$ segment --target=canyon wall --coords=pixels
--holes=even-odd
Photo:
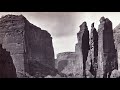
[[[69,52],[61,53],[57,55],[57,61],[56,65],[58,65],[57,68],[60,72],[61,71],[65,73],[65,74],[68,73],[72,75],[74,77],[81,78],[86,77],[86,64],[89,48],[89,33],[88,29],[87,24],[88,23],[84,22],[80,25],[80,30],[77,34],[77,36],[78,42],[75,47],[75,52],[71,52],[73,53]],[[60,65],[57,64],[59,63]],[[58,69],[63,69],[61,70]]]
[[[97,64],[98,56],[98,34],[95,27],[94,28],[94,23],[92,23],[91,28],[91,30],[89,42],[90,48],[89,53],[87,58],[86,67],[86,71],[88,71],[95,77],[96,77],[97,71],[98,62]]]
[[[117,69],[117,56],[115,47],[114,42],[113,34],[112,23],[108,18],[101,17],[100,22],[100,24],[98,30],[98,64],[97,77],[102,78],[109,78],[111,74],[111,72],[115,69]]]
[[[114,28],[114,32],[113,35],[114,33],[114,38],[115,42],[113,43],[115,43],[115,47],[117,51],[117,55],[118,65],[118,71],[120,71],[120,24],[118,25]]]
[[[113,35],[112,22],[107,18],[101,17],[100,20],[100,24],[98,28],[98,33],[97,31],[95,27],[94,28],[94,23],[91,24],[91,31],[90,36],[88,29],[87,24],[88,23],[84,22],[80,25],[80,30],[77,34],[78,43],[76,44],[75,49],[74,56],[70,55],[72,54],[67,55],[71,58],[65,58],[64,59],[62,58],[67,56],[65,54],[59,55],[57,61],[58,59],[61,61],[62,65],[59,65],[60,68],[65,67],[66,67],[71,60],[69,59],[72,59],[72,63],[73,62],[75,63],[69,64],[71,67],[70,71],[73,72],[74,72],[73,75],[74,77],[85,78],[107,78],[114,77],[116,72],[118,75],[118,71],[115,71],[119,69],[120,69],[119,66],[120,68],[119,62],[120,64],[119,55],[120,57],[119,53],[120,49],[119,48],[119,34],[120,36],[119,29],[119,24],[114,30],[114,37]],[[67,71],[64,72],[64,73],[70,70],[67,67]]]
[[[100,24],[98,28],[98,33],[93,22],[91,26],[91,32],[89,36],[89,32],[86,21],[85,23],[84,21],[79,27],[81,28],[77,34],[77,38],[78,42],[75,46],[75,52],[68,52],[58,53],[56,61],[54,58],[54,50],[52,42],[52,38],[50,34],[46,30],[42,30],[42,29],[32,24],[22,15],[7,15],[0,18],[0,68],[0,78],[12,78],[35,77],[39,78],[40,77],[45,77],[48,75],[56,76],[54,75],[59,74],[60,76],[65,75],[67,76],[65,77],[85,78],[107,78],[114,77],[114,73],[118,73],[119,76],[120,66],[120,45],[119,47],[120,39],[119,41],[120,35],[120,25],[119,25],[115,28],[113,33],[112,22],[107,18],[101,17],[100,20]]]
[[[0,78],[16,78],[17,77],[16,70],[15,65],[14,67],[13,61],[11,57],[9,52],[6,51],[6,49],[3,49],[1,43],[0,45]]]
[[[74,72],[75,63],[76,59],[77,56],[75,52],[62,52],[64,53],[60,53],[57,55],[56,64],[56,68],[58,71],[59,72],[60,72],[67,75],[68,76],[72,75],[73,77],[75,75]]]
[[[85,23],[84,21],[80,26],[80,30],[77,34],[78,43],[77,43],[75,47],[75,51],[78,57],[77,58],[77,62],[76,60],[77,63],[75,64],[79,65],[80,68],[77,70],[79,70],[79,74],[80,72],[82,76],[85,77],[86,77],[86,63],[88,55],[89,47],[89,31],[87,25],[86,21]]]
[[[31,75],[36,76],[36,73],[38,76],[50,74],[50,70],[53,71],[55,66],[54,55],[54,51],[52,43],[52,38],[50,34],[46,31],[32,24],[22,15],[7,15],[0,18],[0,44],[2,44],[3,48],[4,48],[8,51],[9,51],[16,69],[17,77],[23,77],[19,75],[21,74],[19,73],[23,73],[24,74],[26,72]],[[34,66],[33,64],[34,62]],[[45,69],[47,70],[44,70]]]

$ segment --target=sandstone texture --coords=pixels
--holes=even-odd
[[[114,36],[114,38],[115,42],[114,40],[116,51],[117,49],[117,55],[118,65],[118,69],[120,72],[120,24],[118,25],[114,28],[114,34],[113,32]]]
[[[36,73],[38,76],[38,72],[41,76],[41,73],[46,75],[46,72],[48,75],[50,71],[48,70],[49,68],[53,70],[54,71],[55,64],[54,57],[54,51],[52,43],[52,38],[50,34],[45,30],[43,30],[40,28],[32,24],[22,15],[7,15],[0,18],[0,45],[1,43],[4,49],[5,47],[6,51],[9,51],[16,69],[17,77],[20,77],[19,72],[26,73],[27,73],[33,76],[36,76]],[[44,72],[42,72],[43,70],[41,69],[45,69],[46,66],[47,68],[47,70],[44,70]]]
[[[78,65],[77,64],[78,68],[76,69],[78,69],[80,74],[85,77],[86,77],[85,71],[86,69],[86,63],[88,55],[89,47],[89,33],[88,29],[87,24],[88,23],[84,22],[80,25],[80,30],[77,34],[78,43],[77,43],[75,47],[75,51],[77,54],[77,61],[76,61]]]
[[[100,22],[100,24],[98,30],[98,64],[97,77],[102,78],[109,78],[111,74],[112,70],[117,69],[117,56],[115,47],[114,42],[113,35],[112,22],[107,18],[101,17]]]
[[[117,77],[120,75],[116,76],[117,71],[114,70],[118,70],[119,72],[120,67],[119,62],[120,64],[119,55],[120,57],[119,53],[120,49],[118,48],[120,47],[119,43],[120,29],[119,30],[120,25],[117,26],[114,30],[114,32],[113,33],[112,22],[107,18],[101,17],[100,20],[100,24],[98,28],[98,33],[94,25],[94,23],[91,24],[91,31],[90,36],[88,29],[87,24],[88,23],[84,22],[80,25],[80,30],[77,34],[78,43],[75,46],[75,51],[73,57],[70,53],[70,52],[58,54],[57,59],[57,67],[58,71],[63,73],[68,76],[66,77],[85,78],[106,78]],[[68,62],[73,61],[70,63]],[[70,58],[67,57],[69,56]]]
[[[119,71],[116,69],[114,69],[111,74],[110,78],[120,78],[120,71]]]
[[[75,72],[74,74],[75,70],[74,72],[76,58],[77,56],[75,52],[62,52],[64,53],[59,53],[57,56],[56,64],[56,68],[58,71],[59,72],[64,74],[68,76],[71,76],[69,75],[74,76]]]
[[[87,27],[87,23],[85,22],[83,22],[80,26],[80,30],[77,34],[78,43],[76,44],[75,48],[75,52],[68,52],[60,53],[57,55],[56,64],[56,69],[60,72],[65,74],[67,78],[81,78],[86,77],[86,63],[88,55],[89,47],[89,32]],[[88,73],[90,75],[92,74]],[[89,76],[91,77],[93,76]]]
[[[115,27],[114,32],[112,27],[112,23],[108,18],[102,17],[100,19],[100,24],[98,28],[98,33],[94,25],[94,23],[91,24],[91,32],[89,35],[89,31],[86,22],[84,22],[79,26],[80,30],[77,34],[77,39],[78,41],[75,46],[75,52],[64,52],[57,54],[57,59],[54,59],[54,49],[53,47],[51,34],[44,30],[32,24],[22,15],[5,15],[7,16],[2,16],[0,19],[0,78],[120,78],[120,23],[119,25]]]
[[[89,45],[90,43],[90,48],[87,59],[86,66],[86,70],[92,72],[90,73],[96,77],[97,70],[97,66],[98,54],[98,34],[95,28],[94,27],[94,23],[92,23],[91,28],[90,38]]]
[[[86,78],[95,78],[95,76],[93,74],[92,75],[90,71],[86,70]]]

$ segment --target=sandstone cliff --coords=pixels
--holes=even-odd
[[[56,68],[58,71],[59,72],[64,74],[68,76],[67,77],[71,76],[72,77],[76,76],[75,75],[75,70],[74,72],[76,58],[77,56],[75,52],[62,52],[64,53],[59,53],[57,56],[56,64]]]
[[[100,22],[99,28],[98,31],[98,64],[97,77],[104,78],[109,78],[111,74],[112,70],[117,69],[117,56],[115,47],[114,42],[113,35],[112,22],[107,18],[101,17]]]
[[[94,23],[92,23],[91,27],[90,40],[89,39],[90,48],[89,53],[87,58],[86,67],[86,71],[87,71],[91,72],[92,76],[93,74],[95,78],[97,73],[97,68],[98,62],[97,64],[98,56],[98,34],[94,26]]]
[[[115,43],[115,47],[117,50],[117,55],[118,65],[118,69],[120,72],[120,24],[118,25],[114,28],[114,37]]]
[[[89,47],[89,33],[88,29],[87,24],[88,23],[84,22],[80,25],[80,30],[77,34],[78,43],[76,44],[75,48],[75,52],[76,52],[78,56],[77,55],[77,59],[76,63],[77,61],[76,66],[77,64],[76,69],[78,65],[79,68],[76,70],[79,70],[80,76],[82,76],[86,77],[86,72],[85,74],[86,70],[85,72],[86,68],[86,63],[88,55]]]
[[[13,61],[11,57],[9,52],[7,52],[4,48],[3,50],[1,43],[0,46],[0,78],[16,78],[17,76],[15,67],[13,63]]]
[[[50,34],[46,31],[32,24],[22,15],[7,15],[0,18],[0,44],[2,44],[5,49],[10,52],[10,54],[13,60],[14,65],[15,65],[17,76],[20,77],[19,72],[22,72],[23,74],[26,72],[29,74],[34,76],[35,75],[39,73],[41,76],[41,72],[43,75],[46,74],[51,74],[47,72],[50,72],[48,68],[45,73],[38,69],[43,69],[46,67],[52,69],[53,69],[55,65],[54,56],[54,52],[52,42],[52,38]],[[38,62],[37,64],[35,63]],[[34,62],[34,66],[33,64]],[[40,65],[37,65],[38,64]]]
[[[100,22],[100,24],[97,32],[94,26],[94,23],[92,23],[91,28],[91,32],[89,36],[89,32],[86,21],[85,23],[84,21],[80,26],[80,30],[77,34],[78,43],[76,44],[75,48],[75,52],[68,52],[58,53],[56,61],[54,58],[54,49],[52,43],[52,38],[50,34],[46,30],[42,30],[42,29],[32,24],[22,15],[7,15],[0,18],[0,78],[17,78],[15,77],[22,78],[39,78],[43,77],[48,78],[66,77],[81,78],[110,78],[119,77],[120,75],[120,43],[120,25],[117,26],[114,30],[114,37],[113,35],[112,22],[107,18],[101,17]]]
[[[72,77],[81,78],[86,77],[86,63],[88,55],[89,47],[89,32],[87,27],[87,23],[85,22],[83,22],[80,26],[80,30],[77,34],[78,43],[76,44],[75,48],[75,52],[68,52],[60,53],[57,55],[57,59],[56,68],[57,68],[59,72],[61,72],[65,74],[69,77],[69,76]]]

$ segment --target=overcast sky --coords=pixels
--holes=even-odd
[[[43,29],[48,31],[51,35],[53,38],[53,43],[55,54],[55,55],[61,52],[75,51],[75,45],[77,42],[77,33],[79,30],[79,26],[82,22],[86,21],[88,26],[89,31],[91,28],[91,23],[95,22],[95,26],[97,30],[98,29],[99,21],[100,17],[104,16],[104,17],[108,18],[112,21],[113,25],[113,28],[119,24],[120,22],[120,12],[0,12],[0,16],[8,14],[12,14],[19,15],[21,14],[25,16],[30,22],[39,27]]]

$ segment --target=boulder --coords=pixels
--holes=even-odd
[[[119,71],[116,69],[112,71],[110,78],[120,78],[120,71]]]
[[[86,73],[86,78],[93,78],[96,77],[92,75],[90,71],[87,70]]]

